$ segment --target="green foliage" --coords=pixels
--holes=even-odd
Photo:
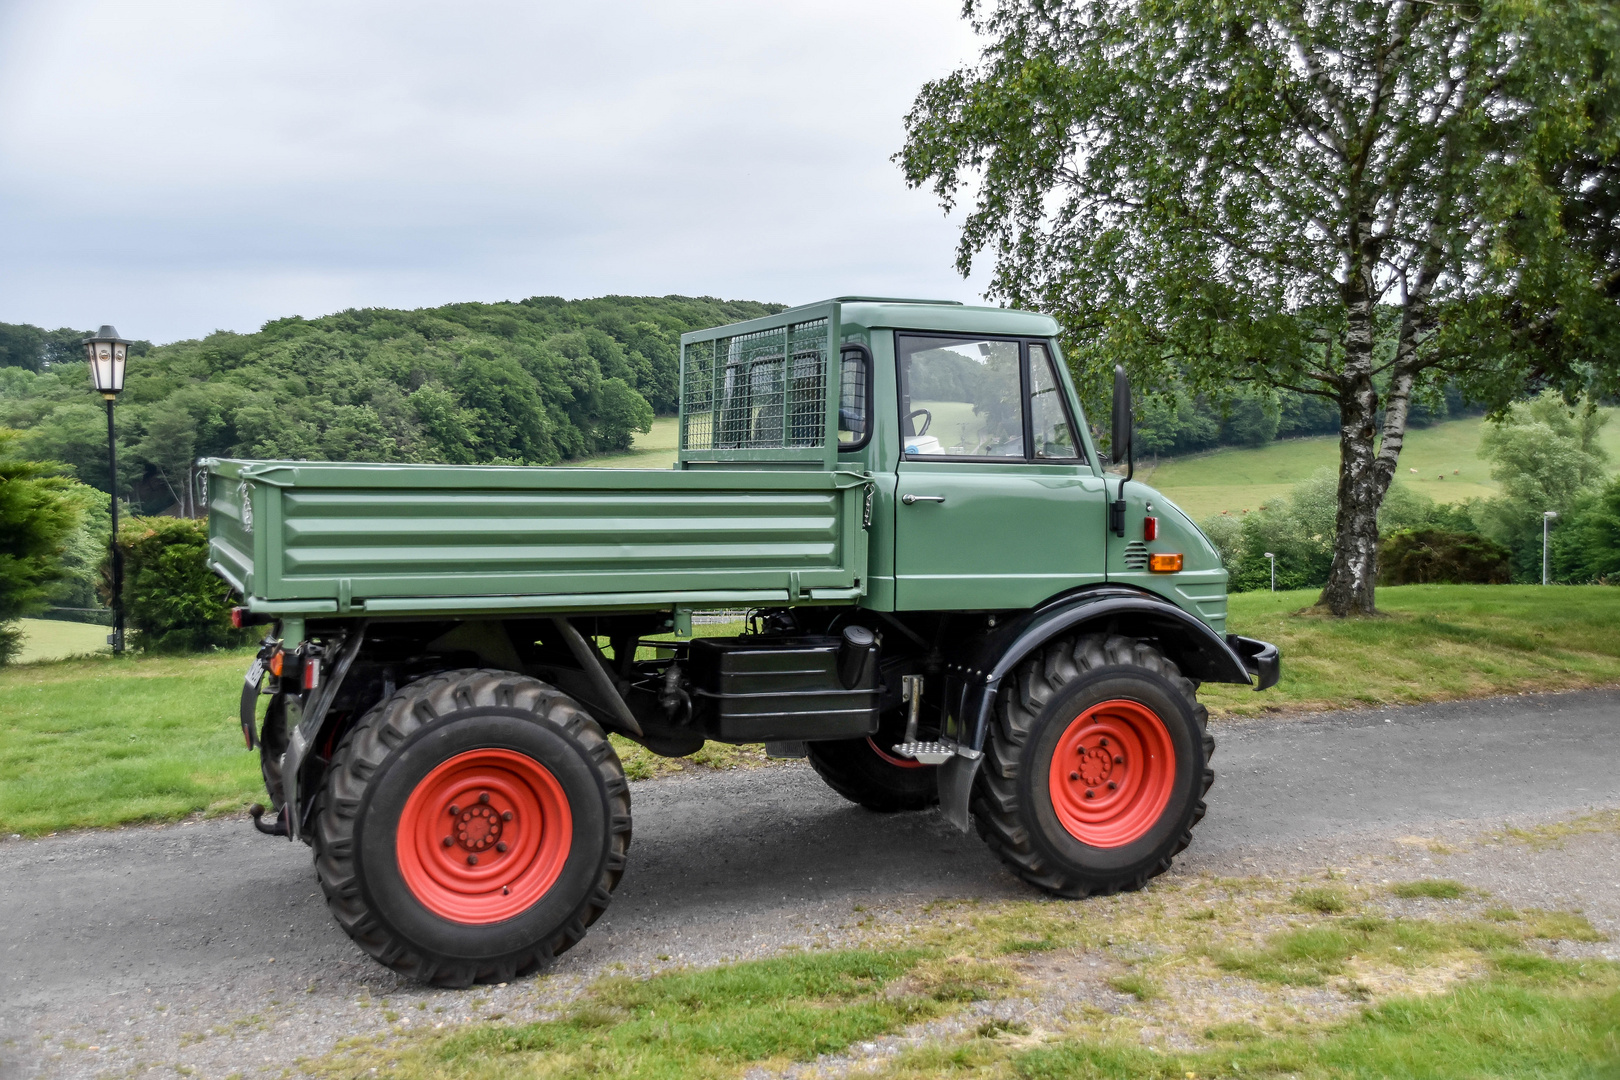
[[[1337,511],[1337,479],[1332,470],[1323,469],[1293,488],[1288,497],[1274,499],[1248,515],[1220,514],[1204,522],[1201,526],[1220,552],[1230,575],[1229,587],[1233,592],[1271,588],[1271,566],[1264,553],[1275,554],[1277,590],[1320,588],[1327,580],[1332,557]],[[1437,505],[1429,497],[1398,484],[1391,487],[1378,516],[1380,530],[1408,530],[1442,522],[1453,523],[1466,518],[1467,510]]]
[[[967,200],[957,261],[964,274],[983,251],[995,254],[991,296],[1058,317],[1083,390],[1100,405],[1114,364],[1124,362],[1143,387],[1183,387],[1218,398],[1244,386],[1324,397],[1341,414],[1342,468],[1339,557],[1324,599],[1336,614],[1372,611],[1372,523],[1394,474],[1412,403],[1436,402],[1445,381],[1498,405],[1514,398],[1529,375],[1564,388],[1620,386],[1620,246],[1612,200],[1620,191],[1620,39],[1613,5],[1605,0],[1489,0],[1476,4],[1369,4],[1358,0],[1230,5],[1187,0],[991,0],[965,8],[986,43],[980,62],[924,85],[906,119],[907,143],[898,158],[911,185],[930,187],[948,210]]]
[[[1510,576],[1509,562],[1510,552],[1506,547],[1477,534],[1433,528],[1399,530],[1381,538],[1379,552],[1379,585],[1431,584],[1507,584]]]
[[[1481,531],[1508,549],[1515,581],[1534,582],[1541,579],[1543,512],[1558,512],[1560,525],[1579,503],[1583,509],[1595,506],[1588,498],[1604,480],[1608,456],[1598,438],[1610,416],[1587,401],[1572,408],[1559,396],[1547,391],[1531,401],[1515,404],[1495,423],[1489,424],[1481,438],[1481,454],[1492,461],[1492,475],[1500,484],[1502,495],[1485,503],[1479,514]],[[1600,545],[1588,555],[1585,550],[1571,561],[1603,563],[1604,553]],[[1597,523],[1595,540],[1601,541],[1602,525]],[[1591,535],[1589,523],[1581,535]]]
[[[79,493],[81,486],[60,475],[60,467],[50,463],[20,459],[13,454],[19,438],[17,433],[0,427],[0,666],[10,661],[21,644],[14,620],[43,611],[68,573],[62,557],[84,516],[86,501]]]
[[[156,517],[133,519],[121,525],[118,543],[124,557],[124,602],[129,624],[134,632],[134,644],[149,652],[190,652],[245,645],[252,637],[251,631],[234,629],[229,623],[230,588],[206,568],[208,540],[206,521],[196,519]]]
[[[1566,517],[1552,534],[1552,554],[1553,570],[1557,581],[1571,583],[1600,582],[1620,585],[1620,477],[1615,477],[1602,490],[1578,496]]]
[[[254,334],[221,333],[153,348],[132,360],[117,411],[119,493],[147,513],[185,505],[191,464],[199,455],[351,461],[550,464],[628,447],[635,432],[649,430],[653,415],[676,410],[680,333],[779,311],[780,305],[675,297],[609,297],[575,302],[541,296],[515,303],[450,305],[413,311],[352,310],[316,319],[273,320]],[[19,335],[30,363],[0,367],[0,424],[22,429],[29,456],[65,462],[82,481],[108,492],[105,412],[89,389],[85,366],[75,353],[35,350],[33,328],[0,325],[0,348]]]

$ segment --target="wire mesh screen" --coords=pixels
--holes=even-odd
[[[683,424],[682,450],[736,450],[814,448],[825,444],[828,368],[826,319],[820,319],[687,345],[682,370]]]

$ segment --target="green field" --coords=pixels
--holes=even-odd
[[[1137,477],[1170,497],[1197,521],[1225,511],[1257,510],[1270,499],[1283,495],[1322,468],[1337,468],[1338,438],[1328,436],[1279,441],[1257,449],[1223,449],[1203,454],[1138,463]],[[1490,475],[1490,464],[1477,455],[1484,419],[1475,416],[1409,431],[1401,457],[1399,481],[1443,504],[1493,496],[1497,487]],[[632,452],[592,457],[577,464],[587,467],[668,469],[675,463],[679,424],[674,416],[655,419],[651,433],[636,436]],[[1620,465],[1620,409],[1607,409],[1612,419],[1601,435],[1613,468]],[[949,434],[950,420],[942,419],[941,435]]]
[[[678,446],[679,425],[677,416],[655,418],[650,433],[636,433],[631,450],[624,453],[601,455],[569,463],[573,467],[671,469],[675,463]]]
[[[245,651],[190,658],[105,655],[0,668],[0,831],[32,834],[233,811],[263,797],[255,756],[245,751],[235,718],[242,677],[252,655]],[[1230,629],[1280,644],[1285,656],[1279,687],[1260,694],[1239,687],[1206,686],[1201,694],[1217,716],[1423,702],[1505,693],[1620,684],[1620,589],[1600,586],[1413,586],[1378,590],[1382,619],[1336,621],[1308,610],[1315,593],[1245,593],[1231,597]],[[758,749],[710,745],[696,757],[698,766],[724,768],[763,761]],[[631,778],[656,776],[674,764],[615,737]],[[708,632],[733,632],[735,627],[715,626]]]
[[[22,649],[15,662],[25,664],[109,651],[106,639],[111,627],[84,623],[37,619],[22,619],[18,622],[23,634]]]
[[[1166,494],[1197,521],[1224,511],[1256,510],[1322,468],[1337,469],[1338,438],[1327,436],[1279,441],[1257,449],[1223,449],[1203,454],[1138,464],[1137,477]],[[1490,475],[1490,464],[1477,455],[1484,419],[1476,416],[1409,431],[1400,460],[1399,481],[1443,504],[1493,496],[1497,487]],[[1608,409],[1611,420],[1600,437],[1614,466],[1620,465],[1620,422],[1613,418],[1620,410]]]

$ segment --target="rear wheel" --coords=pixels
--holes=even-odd
[[[928,766],[893,754],[892,749],[903,733],[904,721],[898,712],[886,716],[877,733],[866,738],[810,742],[807,747],[807,755],[813,768],[832,789],[845,798],[870,810],[883,813],[923,810],[938,803],[937,766]]]
[[[618,758],[597,724],[571,698],[534,679],[505,671],[467,670],[445,673],[407,687],[370,711],[340,743],[316,810],[314,840],[316,868],[330,908],[342,928],[375,959],[418,980],[444,985],[507,980],[538,967],[577,942],[606,907],[623,870],[630,836],[629,792]]]
[[[1018,669],[1016,684],[1003,692],[976,787],[972,810],[981,836],[1025,880],[1055,894],[1074,897],[1139,888],[1171,865],[1172,858],[1190,843],[1192,827],[1205,815],[1203,797],[1214,777],[1207,765],[1214,744],[1206,729],[1207,713],[1176,666],[1151,646],[1120,636],[1090,635],[1053,643]]]

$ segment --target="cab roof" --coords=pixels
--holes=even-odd
[[[860,296],[841,296],[804,307],[817,307],[835,303],[839,305],[839,320],[841,327],[929,330],[956,333],[982,333],[1045,337],[1057,336],[1059,325],[1051,317],[1033,312],[983,305],[967,305],[956,301]]]

